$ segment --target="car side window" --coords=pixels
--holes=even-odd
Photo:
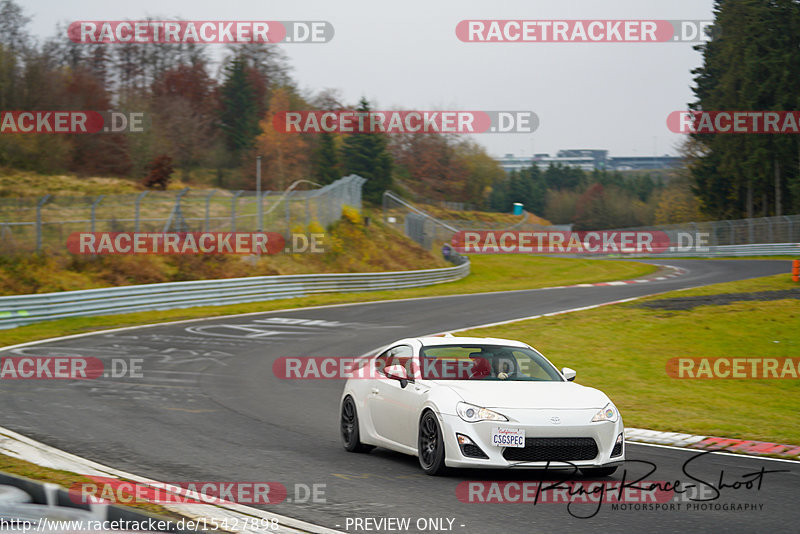
[[[389,358],[391,353],[392,349],[388,349],[375,358],[375,369],[378,373],[382,375],[384,374],[384,370],[388,365]]]
[[[393,364],[406,365],[409,360],[413,358],[413,352],[410,346],[406,345],[402,345],[393,349],[392,356],[394,360]]]
[[[381,374],[385,375],[384,370],[388,367],[394,365],[403,365],[407,370],[409,376],[413,376],[411,370],[411,366],[409,362],[413,359],[413,352],[410,346],[406,345],[400,345],[389,349],[377,357],[375,363],[377,371]]]

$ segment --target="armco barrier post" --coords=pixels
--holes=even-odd
[[[792,270],[792,280],[795,282],[800,282],[800,260],[796,259],[794,261],[793,259]]]

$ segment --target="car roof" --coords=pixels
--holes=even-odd
[[[424,346],[449,345],[459,344],[472,345],[500,345],[520,347],[528,347],[528,345],[522,342],[513,340],[485,337],[487,338],[475,337],[460,337],[448,335],[442,336],[430,336],[415,338]]]

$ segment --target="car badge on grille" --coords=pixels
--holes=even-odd
[[[561,421],[559,417],[558,416],[554,416],[550,418],[550,422],[553,424],[560,424]]]

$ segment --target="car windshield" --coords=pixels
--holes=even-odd
[[[434,380],[538,381],[564,381],[554,366],[547,361],[541,354],[529,348],[523,347],[495,345],[455,344],[422,347],[419,360],[420,374],[423,378]]]

